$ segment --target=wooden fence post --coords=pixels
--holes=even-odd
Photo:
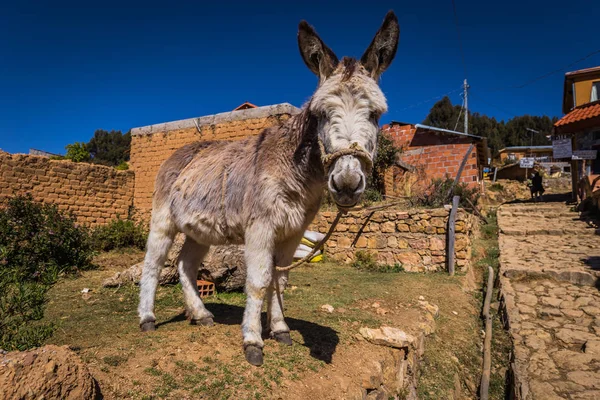
[[[460,200],[460,196],[454,195],[452,202],[452,208],[449,216],[447,233],[448,231],[447,261],[448,259],[448,271],[451,277],[455,272],[455,223],[457,211],[459,204]]]
[[[471,153],[475,146],[473,143],[471,143],[459,167],[457,174],[453,183],[449,189],[448,190],[446,197],[448,200],[453,192],[454,188],[458,183],[460,180],[461,175]]]

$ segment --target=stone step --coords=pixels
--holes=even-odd
[[[576,285],[566,282],[558,282],[546,279],[536,279],[518,280],[514,277],[501,276],[500,281],[500,292],[502,309],[514,347],[514,360],[511,364],[511,374],[513,379],[512,398],[540,400],[553,399],[600,399],[600,292],[594,287]]]

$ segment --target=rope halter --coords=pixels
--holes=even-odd
[[[362,160],[365,164],[369,173],[372,169],[373,165],[373,161],[370,153],[368,152],[361,146],[357,142],[353,142],[348,148],[344,148],[336,151],[332,153],[327,153],[325,149],[324,145],[321,139],[318,139],[319,144],[321,156],[321,160],[324,168],[326,172],[329,171],[330,166],[339,158],[343,156],[349,155],[354,156]]]

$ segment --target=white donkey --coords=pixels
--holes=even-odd
[[[255,366],[263,363],[263,345],[260,315],[265,296],[267,301],[268,327],[271,337],[280,342],[292,345],[289,329],[284,319],[282,293],[287,283],[288,273],[275,270],[275,266],[289,266],[305,230],[314,218],[319,208],[325,184],[339,208],[354,207],[364,191],[378,139],[380,116],[387,111],[386,100],[378,84],[379,77],[392,61],[398,47],[399,27],[397,17],[390,11],[360,61],[345,57],[340,61],[309,24],[303,21],[299,24],[298,41],[300,53],[308,68],[319,77],[319,84],[313,96],[300,113],[279,126],[268,128],[259,135],[235,142],[224,141],[198,142],[182,147],[163,163],[156,178],[150,231],[141,281],[139,311],[141,331],[155,330],[154,303],[158,277],[175,235],[181,231],[187,236],[177,263],[188,316],[192,324],[213,325],[213,315],[205,307],[198,293],[196,282],[198,268],[211,245],[244,244],[247,278],[245,289],[247,300],[242,324],[243,344],[247,361]],[[348,148],[360,149],[360,154],[348,154]]]

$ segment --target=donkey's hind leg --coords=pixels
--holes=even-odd
[[[142,331],[150,331],[155,329],[155,322],[154,305],[156,290],[160,273],[163,267],[176,232],[174,225],[170,217],[164,212],[153,212],[150,232],[148,237],[146,253],[140,283],[140,302],[138,307],[138,311],[140,319],[140,327]]]
[[[197,285],[198,267],[209,250],[209,246],[199,244],[187,236],[178,259],[178,270],[183,291],[187,313],[190,318],[192,324],[211,326],[213,325],[213,314],[206,309],[200,297]]]

